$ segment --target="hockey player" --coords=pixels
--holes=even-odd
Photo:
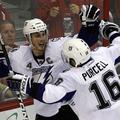
[[[13,71],[17,72],[17,73],[29,75],[30,77],[39,78],[39,82],[44,83],[50,83],[54,84],[54,81],[52,80],[56,79],[57,76],[59,72],[62,72],[68,67],[64,65],[60,59],[61,59],[60,54],[61,44],[67,39],[71,39],[69,37],[63,38],[64,37],[53,39],[48,41],[48,32],[47,27],[45,23],[39,19],[35,18],[35,19],[25,21],[24,27],[23,30],[25,37],[29,42],[30,44],[30,46],[20,46],[20,48],[16,49],[15,49],[9,53],[9,57],[11,62],[11,64]],[[37,115],[36,116],[36,120],[51,120],[49,119],[56,120],[63,116],[60,116],[58,117],[59,114],[57,114],[59,109],[58,109],[60,105],[58,104],[52,105],[47,105],[42,103],[37,100],[34,100],[35,107]],[[77,116],[75,115],[73,116],[76,116],[72,118],[75,118]],[[46,51],[45,53],[45,49],[46,47]],[[52,50],[51,48],[52,46]],[[38,74],[39,72],[39,76]]]
[[[68,37],[64,37],[48,40],[48,32],[47,27],[45,23],[39,19],[31,19],[33,20],[29,20],[25,21],[24,28],[23,27],[25,38],[29,41],[30,45],[31,46],[20,46],[20,48],[12,51],[9,54],[10,59],[12,68],[15,72],[28,75],[32,78],[32,77],[35,79],[39,78],[39,82],[42,83],[46,84],[47,83],[51,83],[53,84],[57,81],[53,81],[57,78],[58,73],[62,72],[70,67],[67,66],[67,65],[62,62],[61,57],[61,45],[67,40],[72,38]],[[47,105],[42,103],[37,100],[35,100],[36,110],[37,111],[36,120],[40,120],[45,119],[45,120],[54,119],[61,119],[62,116],[57,117],[58,109],[61,105],[59,104],[52,105]],[[75,116],[74,118],[70,118],[76,120],[77,119]],[[38,74],[39,72],[39,76]]]
[[[62,56],[63,54],[65,60],[71,67],[71,69],[65,72],[58,75],[58,77],[57,81],[55,85],[50,84],[46,84],[36,83],[34,81],[35,79],[32,80],[25,76],[21,77],[22,79],[20,90],[22,94],[28,94],[34,98],[44,103],[49,104],[54,104],[58,102],[69,101],[68,103],[72,108],[74,111],[78,116],[80,120],[119,120],[120,116],[120,81],[117,74],[114,64],[115,60],[120,56],[120,28],[116,24],[108,22],[103,22],[102,20],[100,27],[100,31],[103,37],[107,39],[108,38],[109,38],[111,45],[108,47],[101,47],[92,52],[91,53],[90,49],[86,43],[81,39],[71,39],[65,42],[63,45]]]

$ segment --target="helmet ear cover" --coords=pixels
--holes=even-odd
[[[74,67],[76,66],[76,63],[74,59],[73,58],[69,58],[69,64]]]

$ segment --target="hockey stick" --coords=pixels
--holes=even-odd
[[[22,96],[20,92],[16,92],[17,98],[19,102],[20,107],[22,112],[23,118],[23,120],[29,120],[25,106],[23,102]],[[10,74],[14,74],[12,70],[12,68],[10,64],[10,62],[7,51],[6,50],[5,45],[2,38],[1,33],[0,35],[0,44],[2,48],[3,54],[4,52],[4,57],[5,57],[8,68],[9,68]]]

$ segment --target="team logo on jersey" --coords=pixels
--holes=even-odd
[[[52,70],[53,66],[43,66],[39,68],[36,68],[32,69],[32,75],[34,79],[35,82],[39,82],[40,80],[40,82],[45,84],[49,81],[52,81],[53,77],[52,74]]]

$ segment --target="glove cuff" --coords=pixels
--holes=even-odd
[[[102,20],[100,24],[100,29],[99,30],[103,38],[108,39],[110,39],[112,35],[114,35],[116,33],[120,33],[120,29],[118,25],[114,23],[110,22],[106,22]]]
[[[120,33],[116,31],[114,31],[110,33],[109,36],[109,40],[111,44],[114,39],[115,38],[119,36],[120,36]]]
[[[20,91],[22,95],[24,95],[29,94],[31,86],[31,81],[30,77],[29,77],[25,75],[24,75],[21,82],[20,87]]]

